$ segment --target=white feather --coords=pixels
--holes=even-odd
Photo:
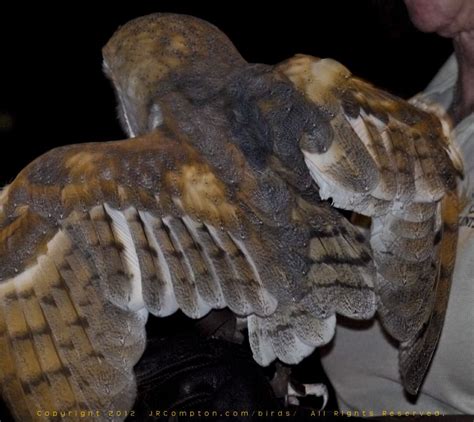
[[[114,234],[124,247],[123,256],[125,263],[131,277],[131,290],[127,306],[130,310],[135,311],[145,307],[142,291],[142,280],[140,267],[135,245],[132,236],[127,219],[124,213],[124,212],[116,210],[107,204],[103,204],[106,211],[112,219],[112,226]],[[125,213],[134,212],[136,210],[127,209]]]
[[[148,212],[139,211],[139,214],[144,226],[145,232],[150,245],[156,250],[158,258],[158,262],[161,273],[161,278],[164,283],[164,285],[160,292],[160,310],[156,315],[160,317],[165,317],[174,313],[178,310],[178,306],[174,292],[170,269],[164,255],[163,251],[158,242],[154,233],[154,228],[159,221]]]
[[[173,244],[177,245],[182,255],[186,265],[192,278],[193,283],[195,283],[195,276],[192,267],[186,254],[180,242],[179,238],[173,230],[171,222],[172,218],[168,216],[163,218],[163,222],[168,226],[171,235],[173,239]],[[194,318],[200,318],[207,314],[211,309],[208,303],[203,300],[199,293],[197,288],[194,285],[197,302],[198,309],[197,310],[197,314],[191,316]]]

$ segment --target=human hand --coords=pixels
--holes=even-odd
[[[410,17],[414,25],[423,32],[435,32],[442,36],[452,38],[458,65],[458,78],[453,100],[448,112],[456,125],[474,110],[474,1],[470,0],[405,0]]]
[[[414,25],[420,30],[424,32],[435,32],[442,36],[452,38],[462,32],[474,30],[474,2],[471,0],[405,0],[406,5],[411,19]]]

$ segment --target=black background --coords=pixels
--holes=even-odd
[[[435,35],[418,33],[411,25],[402,0],[317,0],[301,2],[237,2],[144,0],[118,3],[67,1],[32,6],[22,2],[13,5],[3,2],[0,12],[0,185],[10,182],[20,170],[34,158],[56,145],[124,138],[116,117],[113,92],[101,69],[101,49],[118,26],[135,17],[159,11],[191,14],[209,20],[226,33],[249,62],[276,63],[297,53],[336,58],[353,72],[403,97],[411,96],[423,88],[450,54],[451,42]]]

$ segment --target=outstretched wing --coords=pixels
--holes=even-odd
[[[450,139],[447,125],[435,115],[414,106],[352,76],[348,70],[339,63],[329,59],[319,59],[307,56],[297,56],[277,66],[307,98],[321,109],[327,117],[331,132],[324,141],[308,136],[300,142],[306,164],[324,199],[331,198],[334,206],[372,217],[371,241],[377,272],[378,311],[384,326],[391,335],[401,342],[400,351],[401,374],[406,389],[411,393],[416,393],[421,383],[436,346],[442,328],[454,262],[457,233],[457,200],[456,189],[457,177],[462,174],[462,164]]]
[[[149,311],[158,316],[167,316],[180,309],[191,318],[200,318],[210,310],[227,306],[238,315],[249,316],[250,339],[256,360],[265,365],[277,357],[287,362],[297,362],[333,337],[336,312],[359,318],[367,318],[374,314],[373,271],[369,249],[348,223],[327,206],[316,206],[286,192],[284,209],[278,209],[289,224],[272,223],[272,204],[258,193],[266,189],[249,168],[236,148],[229,144],[223,152],[234,158],[235,180],[231,183],[223,180],[186,140],[163,128],[146,136],[126,141],[70,146],[53,150],[30,164],[1,195],[0,212],[0,377],[1,393],[18,420],[30,420],[38,411],[56,409],[65,412],[88,409],[130,409],[135,396],[134,366],[145,348],[145,325]],[[262,211],[258,204],[264,204],[269,209]]]

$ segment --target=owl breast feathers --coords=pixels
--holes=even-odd
[[[48,152],[26,167],[0,195],[0,392],[18,420],[32,420],[37,409],[100,409],[133,407],[136,389],[133,368],[145,349],[145,324],[149,313],[163,317],[180,310],[191,318],[201,318],[213,309],[229,308],[238,316],[247,317],[250,343],[255,360],[265,366],[277,359],[294,365],[333,338],[337,314],[356,319],[370,319],[376,311],[388,333],[400,343],[400,374],[407,392],[417,393],[438,340],[443,323],[453,267],[457,232],[457,179],[462,173],[462,164],[451,141],[447,124],[427,107],[409,104],[351,75],[347,69],[333,60],[300,55],[274,66],[247,63],[224,34],[210,24],[188,16],[157,14],[136,19],[121,27],[104,48],[104,68],[115,89],[120,118],[130,140],[65,146]],[[372,217],[369,242],[335,207]]]

